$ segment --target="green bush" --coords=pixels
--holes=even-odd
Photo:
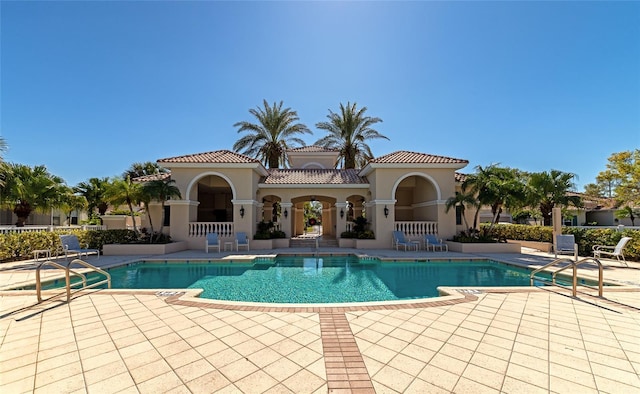
[[[620,232],[617,229],[593,227],[595,228],[562,227],[563,234],[573,234],[578,245],[580,256],[593,256],[592,247],[595,245],[604,245],[615,246],[622,237],[631,237],[632,239],[627,245],[624,250],[624,254],[627,259],[635,261],[640,261],[640,230],[626,229]],[[522,225],[512,224],[510,225],[495,225],[493,230],[496,237],[517,240],[545,242],[553,242],[553,227]]]
[[[104,244],[124,243],[135,243],[139,241],[138,234],[131,230],[71,230],[73,231],[55,232],[34,232],[18,233],[0,234],[0,262],[4,262],[31,259],[33,258],[33,251],[40,249],[50,249],[53,257],[62,253],[62,247],[59,236],[65,234],[73,234],[77,236],[80,243],[83,246],[87,244],[89,248],[101,250]]]

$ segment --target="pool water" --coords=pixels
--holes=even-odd
[[[475,261],[417,262],[381,262],[377,260],[360,260],[356,257],[331,257],[280,257],[248,263],[169,262],[165,263],[141,262],[108,270],[112,277],[112,288],[141,289],[163,289],[196,288],[205,290],[200,297],[210,299],[278,303],[335,303],[396,300],[438,297],[437,286],[530,286],[530,270],[486,260]]]

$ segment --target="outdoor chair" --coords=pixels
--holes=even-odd
[[[240,247],[246,247],[247,251],[249,251],[249,241],[245,232],[237,232],[236,235],[236,250],[238,251]]]
[[[560,254],[569,254],[574,256],[574,260],[577,261],[578,259],[578,246],[575,242],[575,237],[571,234],[567,234],[563,235],[556,235],[556,242],[554,250],[555,259]]]
[[[624,256],[623,250],[626,245],[631,239],[631,237],[622,237],[616,246],[596,245],[593,246],[593,250],[594,258],[599,258],[603,255],[607,256],[614,257],[622,264],[628,267],[628,265]],[[610,250],[604,250],[608,248]],[[622,260],[619,258],[622,257]]]
[[[417,252],[419,243],[415,241],[410,241],[405,239],[404,233],[401,231],[393,231],[393,245],[398,251],[400,246],[403,246],[405,251],[410,249],[414,247]]]
[[[206,241],[205,252],[208,253],[211,248],[217,249],[219,253],[221,251],[220,244],[220,240],[217,233],[213,232],[214,233],[208,233],[206,236]]]
[[[65,259],[68,259],[68,253],[77,253],[78,257],[82,257],[82,253],[88,258],[89,253],[96,253],[99,259],[100,253],[99,249],[89,249],[87,244],[85,248],[82,248],[76,235],[71,234],[69,235],[60,235],[60,240],[62,244],[64,255],[65,253]]]
[[[424,246],[426,251],[428,251],[430,246],[432,248],[435,253],[436,248],[439,248],[441,252],[442,251],[447,251],[448,253],[448,244],[444,243],[442,239],[437,238],[435,234],[426,234],[424,238]]]

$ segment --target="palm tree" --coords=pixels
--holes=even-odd
[[[553,208],[558,205],[567,206],[572,205],[576,207],[581,206],[581,198],[576,195],[570,195],[569,192],[576,189],[573,182],[574,174],[564,172],[557,170],[552,170],[548,172],[546,171],[529,174],[528,187],[529,199],[530,205],[539,206],[545,226],[550,226],[552,221],[551,218]]]
[[[141,184],[132,182],[128,176],[126,179],[118,178],[113,179],[107,188],[104,195],[105,199],[115,206],[119,206],[125,204],[128,206],[131,215],[133,226],[133,230],[137,233],[137,227],[135,221],[135,216],[133,206],[138,204],[141,200]]]
[[[5,138],[0,137],[0,189],[4,186],[7,175],[8,167],[4,161],[3,155],[5,151],[6,153],[7,147],[6,141],[3,139]],[[1,194],[0,196],[0,204],[1,202]]]
[[[35,210],[46,212],[47,210],[60,205],[59,196],[61,190],[64,186],[64,182],[62,178],[53,175],[48,172],[45,166],[38,166],[32,167],[20,164],[8,164],[9,170],[8,175],[5,181],[4,191],[2,196],[4,200],[9,201],[13,204],[13,211],[17,218],[16,226],[23,227],[31,212]]]
[[[142,193],[144,197],[145,205],[148,213],[148,203],[154,200],[160,201],[162,206],[162,216],[160,228],[158,237],[163,233],[165,205],[165,203],[168,199],[175,198],[182,198],[179,188],[175,185],[175,181],[171,179],[164,179],[162,180],[154,180],[146,182],[142,186]],[[153,227],[151,223],[151,217],[149,216],[150,225],[152,229],[152,235],[153,233]]]
[[[140,162],[136,162],[131,165],[128,170],[123,173],[123,178],[129,177],[132,179],[143,176],[162,174],[170,172],[165,168],[156,163],[150,162],[146,162],[142,163]]]
[[[105,177],[106,178],[91,178],[86,182],[82,182],[74,187],[74,192],[79,193],[87,199],[89,216],[93,215],[96,208],[98,211],[98,215],[104,215],[109,206],[104,196],[109,184],[109,179]]]
[[[236,151],[258,159],[270,168],[277,168],[281,165],[285,168],[288,164],[287,151],[294,144],[305,147],[305,142],[294,135],[303,134],[312,134],[305,124],[297,123],[299,119],[297,113],[289,108],[283,108],[282,100],[277,106],[275,102],[271,107],[267,101],[263,100],[264,109],[259,107],[248,111],[257,119],[258,123],[252,123],[245,121],[235,123],[233,127],[238,127],[238,134],[246,131],[250,133],[242,137],[234,144],[233,149]]]
[[[485,167],[477,166],[475,174],[468,175],[462,185],[463,192],[470,191],[472,195],[475,195],[479,203],[477,207],[474,219],[474,229],[477,224],[477,220],[481,206],[490,206],[493,216],[490,227],[487,232],[490,233],[497,222],[503,207],[510,208],[519,207],[523,206],[526,198],[525,188],[524,184],[520,179],[518,171],[507,167],[500,167],[494,163]]]
[[[65,213],[68,223],[71,224],[70,218],[73,211],[81,211],[87,208],[88,204],[86,198],[82,195],[74,193],[73,189],[66,187],[61,190],[59,197],[60,201],[60,206],[61,210]]]
[[[369,160],[374,157],[367,143],[368,140],[377,139],[389,139],[371,127],[377,123],[382,122],[381,118],[365,116],[366,107],[357,110],[357,103],[349,103],[345,106],[340,102],[340,113],[338,114],[329,110],[328,121],[316,123],[316,128],[327,131],[328,135],[315,142],[315,144],[328,149],[335,149],[339,151],[339,155],[336,168],[342,163],[342,168],[349,169],[364,167]]]
[[[445,206],[445,212],[448,213],[451,208],[460,206],[460,211],[465,228],[465,232],[471,229],[470,228],[466,219],[465,211],[466,207],[477,207],[479,203],[473,194],[467,193],[456,192],[454,196],[447,199]],[[474,223],[474,231],[475,229],[476,223]]]

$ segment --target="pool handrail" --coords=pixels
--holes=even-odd
[[[579,265],[591,261],[595,262],[598,266],[599,271],[598,286],[598,296],[603,297],[603,265],[597,258],[587,257],[575,262],[569,258],[559,258],[531,272],[530,277],[530,285],[534,286],[535,275],[538,273],[563,262],[568,262],[569,264],[553,272],[551,281],[541,278],[537,278],[538,280],[550,283],[553,285],[563,288],[567,288],[569,287],[561,285],[556,282],[557,274],[569,268],[572,268],[572,284],[571,288],[573,297],[577,297],[577,269]],[[583,284],[584,287],[595,289],[594,286]]]

